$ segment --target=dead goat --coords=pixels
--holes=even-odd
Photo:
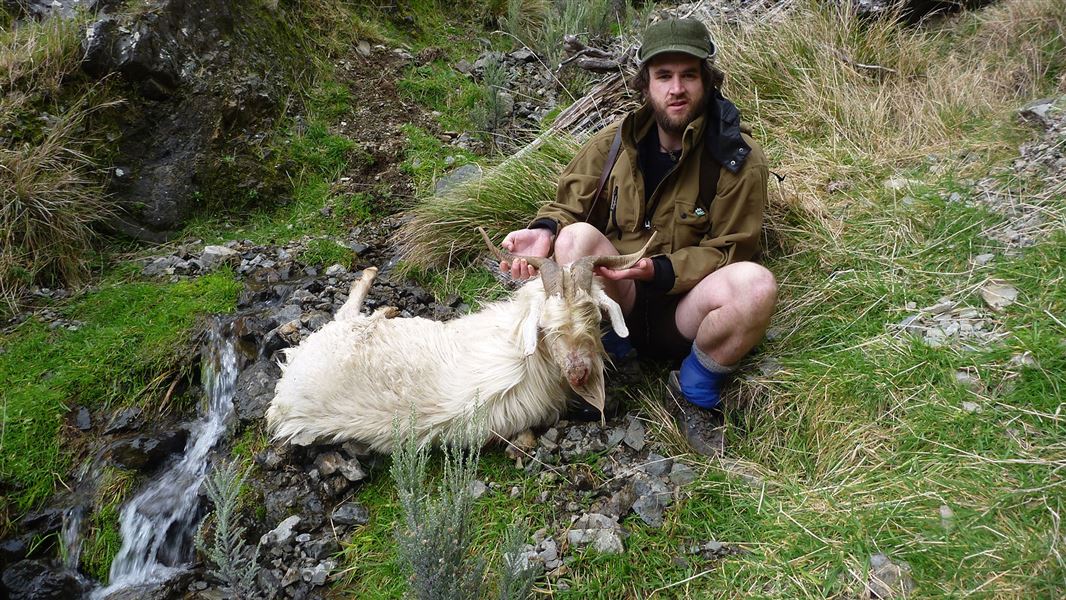
[[[518,289],[510,299],[489,304],[479,311],[445,323],[421,318],[390,318],[383,309],[368,317],[359,313],[377,269],[369,267],[352,287],[348,301],[336,312],[335,319],[294,348],[286,350],[282,373],[266,416],[273,438],[298,444],[358,440],[381,452],[390,452],[396,438],[412,426],[418,443],[427,444],[459,434],[475,417],[484,422],[483,444],[490,433],[507,440],[531,427],[557,421],[572,390],[602,412],[605,400],[602,345],[600,335],[601,309],[606,312],[616,333],[628,337],[620,306],[608,296],[593,272],[597,266],[623,270],[637,262],[648,248],[627,256],[586,257],[564,267],[547,258],[513,256],[499,251],[481,231],[486,243],[500,259],[524,258],[540,270],[540,276]]]

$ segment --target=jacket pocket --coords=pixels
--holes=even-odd
[[[698,245],[711,231],[711,217],[708,210],[698,202],[678,202],[675,206],[674,248],[678,248]]]

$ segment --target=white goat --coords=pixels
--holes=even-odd
[[[317,441],[358,440],[378,451],[390,452],[396,439],[413,424],[416,439],[423,445],[458,433],[476,417],[484,420],[486,432],[508,439],[536,425],[554,422],[564,410],[570,388],[602,412],[604,405],[603,349],[600,337],[601,309],[606,310],[616,334],[628,337],[620,307],[603,290],[602,282],[592,276],[594,267],[627,268],[641,258],[645,250],[626,256],[590,257],[561,268],[551,259],[504,255],[481,234],[499,258],[525,258],[541,270],[540,282],[530,281],[506,301],[494,302],[478,312],[445,323],[421,318],[390,318],[382,309],[369,317],[359,313],[377,269],[369,267],[352,286],[350,296],[331,322],[285,353],[285,364],[266,418],[274,439],[305,445]]]

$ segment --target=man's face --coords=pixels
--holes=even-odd
[[[701,62],[698,58],[682,53],[668,53],[654,58],[649,66],[649,82],[647,96],[654,112],[657,123],[666,132],[679,135],[683,133],[686,127],[702,113],[704,106],[704,93],[701,75]]]

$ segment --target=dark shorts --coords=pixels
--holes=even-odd
[[[676,362],[682,360],[691,350],[692,340],[686,338],[677,329],[675,318],[676,309],[684,295],[670,295],[650,288],[650,286],[639,283],[636,286],[636,298],[633,310],[625,319],[630,334],[628,339],[642,359]]]

